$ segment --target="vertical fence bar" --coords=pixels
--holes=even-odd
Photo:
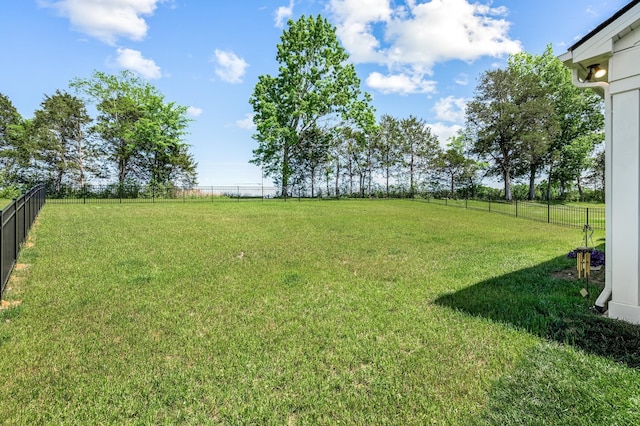
[[[4,209],[0,210],[0,300],[2,297],[11,273],[16,264],[21,247],[26,240],[27,234],[37,215],[45,201],[46,193],[43,185],[39,185],[17,199],[13,199],[12,203]]]
[[[18,256],[19,247],[18,244],[18,224],[17,217],[18,213],[17,208],[17,199],[13,199],[14,208],[13,217],[14,227],[14,232],[13,239],[14,237],[13,251],[13,255],[14,263]]]
[[[4,277],[5,265],[4,240],[4,214],[3,210],[0,210],[0,299],[1,301],[4,288],[5,281]]]

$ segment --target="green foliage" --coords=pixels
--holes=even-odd
[[[300,181],[309,170],[310,164],[306,161],[305,153],[312,151],[315,165],[328,159],[329,153],[328,147],[324,144],[328,139],[308,136],[321,133],[330,134],[337,126],[350,127],[365,132],[375,124],[369,96],[360,97],[360,82],[353,65],[347,63],[348,55],[337,39],[334,27],[323,16],[313,17],[302,17],[296,21],[290,20],[277,47],[276,59],[280,65],[277,77],[266,75],[260,76],[250,99],[254,112],[254,121],[257,127],[257,132],[254,137],[258,143],[252,162],[262,167],[266,175],[274,178],[282,187],[282,194],[288,194],[291,179],[295,177]],[[315,148],[308,145],[315,142],[320,142]]]
[[[482,75],[473,99],[466,107],[468,133],[472,136],[474,152],[484,158],[491,161],[490,172],[503,178],[505,189],[505,198],[511,201],[511,178],[519,174],[519,169],[528,168],[535,175],[545,149],[545,145],[554,135],[554,124],[546,121],[552,115],[552,108],[547,101],[545,89],[533,74],[519,72],[518,68],[510,67],[487,71]]]
[[[536,76],[547,91],[548,104],[553,107],[553,114],[549,116],[548,121],[556,126],[554,137],[550,139],[544,155],[544,164],[548,170],[548,182],[559,181],[563,194],[571,182],[577,182],[579,186],[581,176],[592,164],[592,157],[595,147],[604,140],[604,128],[603,101],[595,92],[578,88],[573,84],[570,70],[554,55],[550,44],[542,55],[532,55],[528,53],[521,53],[511,57],[509,65],[517,69],[522,73]]]
[[[29,177],[31,162],[35,152],[33,134],[33,126],[31,120],[26,120],[22,118],[9,98],[0,93],[0,184],[10,186],[17,185],[30,181]]]
[[[1,189],[0,190],[0,200],[9,200],[14,199],[18,197],[22,194],[22,190],[19,188],[15,186],[8,186]]]
[[[183,140],[189,120],[185,117],[187,108],[171,102],[166,103],[162,94],[154,87],[128,71],[123,71],[116,76],[96,71],[90,79],[75,79],[70,85],[88,97],[96,106],[99,113],[93,130],[100,138],[103,144],[103,149],[117,171],[117,178],[120,186],[130,179],[151,184],[181,183],[191,185],[196,182],[195,170],[196,164],[188,150],[188,146]]]
[[[40,109],[36,111],[33,123],[36,135],[37,152],[36,158],[39,169],[45,174],[45,180],[49,182],[54,191],[59,191],[63,182],[84,185],[88,174],[98,175],[99,169],[96,162],[99,154],[97,148],[89,136],[89,125],[92,121],[82,100],[58,89],[54,95],[45,97]]]
[[[603,102],[594,92],[580,89],[573,85],[570,71],[554,55],[550,45],[541,56],[524,52],[510,56],[507,69],[488,71],[482,76],[473,101],[469,103],[467,111],[467,132],[472,138],[474,152],[490,162],[490,172],[494,175],[501,176],[505,184],[505,197],[510,200],[511,178],[528,178],[528,199],[535,198],[536,179],[545,171],[549,183],[546,198],[551,199],[551,192],[555,182],[560,184],[562,197],[574,181],[583,199],[582,175],[593,165],[594,148],[603,140]]]

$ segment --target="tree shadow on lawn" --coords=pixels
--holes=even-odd
[[[496,321],[513,325],[540,337],[577,347],[587,352],[614,360],[636,369],[640,368],[640,326],[634,325],[600,316],[590,309],[601,290],[590,283],[590,296],[584,299],[580,294],[580,290],[586,286],[584,280],[556,278],[552,274],[576,264],[563,257],[559,257],[531,268],[521,270],[502,276],[489,279],[454,293],[443,295],[436,300],[437,304]]]

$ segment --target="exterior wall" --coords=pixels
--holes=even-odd
[[[611,264],[612,300],[609,304],[609,316],[631,322],[640,323],[640,269],[639,265],[640,253],[640,89],[618,93],[612,93],[612,147],[611,160],[613,165],[609,187],[613,207],[610,218],[611,226],[611,235],[607,235],[607,245],[611,244],[610,256],[607,260]]]
[[[612,114],[610,134],[611,140],[610,153],[611,171],[607,190],[611,196],[609,201],[612,207],[607,222],[611,222],[610,233],[607,237],[608,258],[612,288],[612,299],[609,305],[609,317],[640,324],[640,66],[640,48],[634,45],[640,40],[640,36],[634,31],[616,42],[613,55],[609,61],[609,77]]]
[[[610,294],[611,300],[608,305],[610,317],[640,324],[640,2],[635,1],[627,6],[571,48],[560,58],[566,65],[574,70],[574,84],[604,92],[605,105],[606,219],[606,287],[598,299],[598,306],[604,306]],[[607,81],[583,82],[589,67],[596,64],[607,69]]]

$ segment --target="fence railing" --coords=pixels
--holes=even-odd
[[[585,224],[596,230],[605,230],[605,208],[601,207],[587,207],[547,204],[524,201],[515,201],[511,202],[501,201],[470,200],[464,199],[446,199],[428,198],[427,202],[462,208],[487,211],[542,222],[571,227],[583,227]]]
[[[55,204],[64,203],[84,204],[93,203],[138,203],[206,201],[236,201],[274,198],[279,197],[279,188],[259,185],[253,186],[203,186],[188,188],[182,188],[173,186],[129,185],[110,184],[104,185],[65,186],[57,191],[53,190],[47,191],[47,202]],[[583,207],[520,201],[507,202],[503,201],[435,198],[423,195],[424,198],[412,198],[416,200],[422,200],[426,202],[470,209],[488,211],[521,218],[564,226],[581,227],[588,223],[593,229],[605,230],[605,209],[601,207]],[[294,192],[287,199],[308,199],[308,196]],[[314,197],[320,199],[326,197]]]
[[[261,185],[253,186],[203,186],[187,188],[172,186],[132,185],[122,185],[112,184],[110,185],[91,185],[64,187],[56,191],[51,189],[47,191],[47,202],[56,204],[120,203],[126,203],[141,202],[139,203],[202,201],[236,201],[252,199],[267,199],[277,197],[278,189],[274,187]]]
[[[19,253],[22,246],[25,242],[30,229],[46,199],[46,191],[44,185],[37,185],[18,198],[13,200],[10,204],[0,211],[0,299],[2,298],[6,285],[13,270],[16,264]]]

